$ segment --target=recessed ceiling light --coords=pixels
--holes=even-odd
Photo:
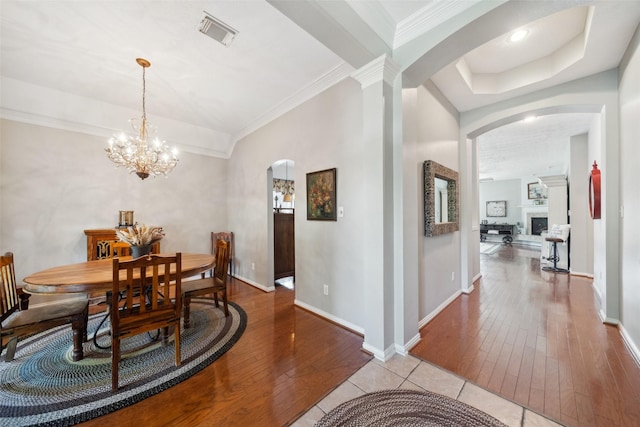
[[[529,31],[524,29],[522,29],[514,32],[509,36],[508,41],[512,43],[518,42],[522,40],[527,36]]]

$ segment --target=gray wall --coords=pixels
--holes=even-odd
[[[295,161],[296,197],[295,231],[296,281],[296,302],[309,306],[357,330],[361,330],[365,322],[365,309],[362,296],[366,291],[363,281],[363,218],[380,213],[365,211],[362,191],[363,179],[363,165],[362,154],[365,150],[362,139],[361,98],[360,85],[353,80],[347,79],[246,137],[237,143],[230,161],[229,172],[229,228],[235,232],[236,244],[237,274],[248,281],[266,288],[273,285],[269,283],[268,228],[267,170],[274,161],[285,158]],[[344,217],[335,221],[307,221],[306,216],[306,173],[337,167],[337,205],[344,207]],[[325,284],[329,286],[329,295],[325,296],[322,289]]]
[[[417,222],[410,226],[417,235],[418,264],[414,267],[418,269],[419,301],[418,314],[421,325],[442,308],[444,303],[460,293],[460,233],[456,232],[432,237],[424,237],[423,219],[423,186],[422,163],[427,160],[432,160],[458,172],[458,113],[430,81],[416,89],[415,112],[411,115],[415,121],[415,142],[405,168],[406,179],[414,180],[412,187],[416,189],[415,194],[408,193],[405,197],[414,199]]]

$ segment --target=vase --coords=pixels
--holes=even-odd
[[[133,259],[138,258],[142,256],[147,255],[151,252],[151,245],[143,245],[141,246],[131,246],[131,254]]]

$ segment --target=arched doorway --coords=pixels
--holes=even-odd
[[[271,167],[272,171],[273,187],[271,192],[273,211],[273,257],[274,285],[283,286],[293,290],[295,281],[295,178],[295,163],[291,160],[283,159],[273,163]]]
[[[540,263],[551,265],[552,248],[544,239],[548,229],[554,224],[571,224],[572,239],[558,251],[561,267],[583,274],[593,274],[593,261],[589,255],[593,250],[593,224],[588,219],[586,208],[586,181],[583,177],[588,175],[588,140],[586,135],[596,123],[602,119],[597,110],[574,109],[569,106],[560,108],[525,111],[484,127],[482,133],[475,132],[473,144],[477,152],[478,201],[481,241],[499,243],[503,241],[503,231],[512,234],[513,242],[540,249]],[[501,218],[489,218],[489,200],[503,200],[508,206]],[[483,234],[499,230],[499,236]],[[574,208],[571,217],[568,210],[572,204]],[[570,251],[572,264],[568,264]]]

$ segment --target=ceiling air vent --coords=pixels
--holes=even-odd
[[[238,32],[238,31],[209,14],[205,11],[203,11],[205,15],[203,17],[198,28],[200,32],[221,43],[226,46],[229,46],[232,41]]]

